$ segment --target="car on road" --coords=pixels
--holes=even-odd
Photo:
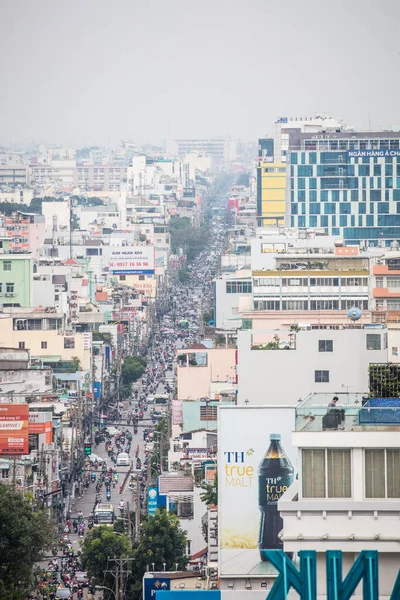
[[[113,426],[109,426],[105,429],[107,429],[107,433],[112,437],[116,435],[121,433],[121,431],[115,427]]]
[[[124,452],[121,452],[117,457],[117,466],[129,466],[130,464],[130,459],[128,454]]]
[[[75,577],[76,581],[84,587],[87,587],[89,584],[89,580],[87,572],[82,571],[78,571],[75,573]]]
[[[104,461],[104,459],[97,455],[93,453],[88,457],[90,463],[93,464],[96,462],[97,462],[100,464],[102,464]]]
[[[58,599],[69,600],[73,600],[73,597],[72,590],[68,588],[57,588],[55,597]]]

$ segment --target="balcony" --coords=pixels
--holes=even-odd
[[[361,431],[376,430],[378,426],[386,431],[397,431],[400,427],[400,398],[370,398],[364,393],[315,393],[308,396],[296,407],[296,432],[348,431]],[[334,407],[328,406],[334,396],[340,398]]]

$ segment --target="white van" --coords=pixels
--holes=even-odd
[[[130,459],[128,454],[123,452],[121,452],[117,457],[117,466],[129,466],[130,464]]]

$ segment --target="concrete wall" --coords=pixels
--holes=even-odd
[[[185,354],[189,354],[192,352],[207,353],[207,366],[193,366],[177,367],[177,375],[178,399],[196,399],[209,397],[211,382],[220,381],[235,382],[235,349],[230,349],[194,350],[186,349],[177,351],[178,355]]]
[[[215,309],[216,329],[235,330],[241,325],[240,310],[245,302],[247,302],[247,309],[251,309],[252,299],[252,294],[242,294],[226,293],[226,281],[236,281],[245,279],[231,278],[219,278],[215,280]]]
[[[251,350],[253,331],[238,331],[238,404],[242,404],[247,400],[252,404],[297,404],[298,400],[313,392],[331,393],[350,390],[351,393],[368,391],[368,367],[370,363],[387,362],[387,350],[366,350],[366,333],[386,333],[386,329],[347,329],[343,330],[321,330],[301,331],[296,334],[296,349],[284,350]],[[315,370],[329,370],[329,383],[315,383]],[[318,340],[333,340],[333,352],[319,352]],[[289,331],[274,331],[283,340],[288,341]],[[260,343],[262,332],[256,331],[256,343]],[[270,339],[271,332],[265,332],[266,339]]]

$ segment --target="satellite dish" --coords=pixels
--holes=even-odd
[[[360,309],[357,307],[351,307],[347,314],[349,318],[353,321],[357,321],[362,317],[362,313]]]

